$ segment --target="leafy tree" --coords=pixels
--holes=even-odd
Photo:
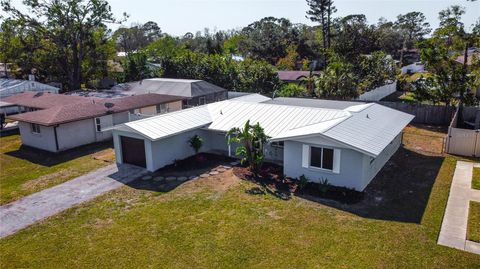
[[[287,47],[286,52],[286,56],[279,59],[277,63],[277,68],[281,70],[295,70],[296,68],[297,59],[299,58],[299,55],[297,51],[297,46],[293,45],[291,45]]]
[[[288,19],[282,18],[266,17],[249,25],[241,30],[241,34],[246,37],[240,40],[239,45],[243,55],[257,59],[263,59],[272,64],[276,63],[278,59],[285,56],[286,48],[290,45],[298,43],[298,31]]]
[[[378,49],[384,51],[384,52],[393,56],[396,56],[398,51],[402,49],[403,45],[400,40],[403,40],[402,32],[397,28],[393,22],[388,21],[384,18],[380,18],[376,26],[375,31],[375,37],[378,45]]]
[[[333,50],[338,54],[353,62],[357,61],[357,58],[362,54],[368,54],[377,49],[374,27],[367,24],[366,16],[362,14],[363,15],[351,15],[335,20],[334,26],[335,30],[335,36]]]
[[[251,126],[250,121],[249,119],[245,124],[243,128],[232,128],[227,134],[228,138],[229,136],[228,143],[231,144],[233,143],[238,144],[242,144],[236,148],[236,155],[242,157],[241,164],[247,164],[254,173],[258,173],[262,166],[264,159],[264,145],[267,141],[267,137],[264,132],[264,130],[259,123]]]
[[[195,135],[189,139],[189,144],[194,150],[196,155],[199,151],[203,144],[203,140],[199,135]]]
[[[128,82],[129,81],[136,81],[152,77],[156,77],[160,74],[157,73],[148,66],[147,57],[145,53],[141,52],[137,52],[135,53],[131,53],[126,56],[122,63],[124,71],[124,81]]]
[[[308,93],[306,88],[302,85],[295,83],[289,83],[284,85],[283,85],[280,90],[277,94],[280,97],[303,97],[307,96]]]
[[[430,23],[426,22],[426,18],[424,14],[420,12],[411,12],[404,14],[397,16],[397,20],[394,25],[403,33],[403,37],[404,43],[406,48],[409,49],[413,48],[415,43],[422,40],[424,36],[431,32]]]
[[[323,62],[325,67],[327,64],[327,56],[326,52],[327,52],[331,45],[330,41],[331,37],[330,31],[331,31],[331,15],[337,11],[333,4],[333,0],[307,0],[307,3],[310,9],[307,12],[307,16],[311,21],[320,23],[322,31],[323,48],[324,58]]]
[[[144,47],[158,39],[162,36],[161,30],[159,26],[154,22],[150,21],[144,24],[133,24],[130,28],[123,27],[119,28],[114,32],[113,37],[117,43],[117,49],[128,53],[131,52],[136,51]]]
[[[361,55],[358,67],[359,68],[355,68],[357,77],[359,77],[360,82],[359,83],[358,88],[360,92],[365,92],[384,85],[390,81],[394,81],[397,73],[397,69],[393,58],[387,55],[383,51],[378,51],[368,55]]]
[[[354,74],[352,70],[353,66],[343,60],[339,57],[334,54],[328,67],[316,78],[315,83],[316,88],[315,92],[317,96],[325,98],[338,99],[350,99],[358,96],[356,85],[356,79]]]
[[[54,66],[58,67],[59,72],[58,76],[66,80],[68,89],[73,90],[79,89],[82,83],[88,79],[88,75],[86,72],[89,67],[84,64],[87,59],[91,63],[107,65],[101,58],[100,61],[90,57],[97,54],[90,52],[96,49],[96,33],[101,29],[106,29],[105,22],[116,22],[109,5],[105,0],[80,0],[48,1],[24,0],[23,2],[29,9],[29,13],[24,13],[11,5],[10,1],[4,1],[1,3],[2,9],[10,15],[12,19],[16,19],[21,27],[28,28],[38,36],[48,42],[40,42],[40,46],[49,51],[50,60],[55,62]],[[106,41],[107,35],[100,38]],[[109,32],[104,30],[103,33]]]

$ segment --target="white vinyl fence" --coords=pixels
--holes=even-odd
[[[449,127],[448,134],[446,142],[446,147],[445,151],[448,153],[457,155],[473,157],[480,157],[480,130],[476,130],[456,128],[457,124],[458,114],[458,109]]]
[[[357,98],[357,100],[364,101],[376,102],[381,100],[382,99],[395,92],[396,90],[397,81],[394,82],[374,89],[370,91],[364,93]]]

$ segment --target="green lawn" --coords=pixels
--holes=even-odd
[[[32,226],[0,241],[0,259],[4,268],[226,268],[310,268],[317,267],[366,268],[473,268],[479,265],[479,255],[437,245],[437,239],[456,162],[454,157],[439,157],[425,156],[403,149],[397,153],[392,162],[369,187],[367,198],[361,204],[350,206],[320,203],[296,197],[288,201],[281,200],[269,195],[252,195],[245,193],[253,184],[236,179],[229,171],[217,177],[188,182],[167,193],[155,191],[155,182],[138,181],[134,188],[126,186]],[[376,196],[384,197],[380,202],[372,202]]]
[[[480,190],[480,168],[478,167],[474,167],[473,170],[472,184],[472,188],[475,189]]]
[[[0,137],[0,204],[5,204],[24,196],[66,181],[111,163],[114,159],[113,151],[108,144],[99,144],[89,145],[58,154],[54,154],[30,148],[21,147],[21,140],[19,135],[10,135],[12,136]]]
[[[468,222],[467,239],[475,242],[479,242],[480,244],[480,202],[478,202],[470,201],[469,218]]]

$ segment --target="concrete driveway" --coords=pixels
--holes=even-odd
[[[7,236],[36,222],[43,219],[56,214],[75,205],[92,199],[104,193],[115,189],[148,173],[145,169],[136,166],[124,165],[118,166],[114,164],[97,170],[64,183],[22,198],[18,200],[0,207],[0,238]]]

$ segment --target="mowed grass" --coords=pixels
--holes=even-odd
[[[5,204],[46,188],[53,186],[112,163],[114,160],[114,154],[112,149],[109,144],[93,144],[56,154],[21,146],[21,140],[19,135],[10,135],[12,136],[0,137],[0,204]]]
[[[467,240],[469,240],[480,243],[480,202],[470,201],[469,217],[468,221]]]
[[[475,189],[480,190],[480,167],[474,167],[473,170],[472,184],[472,188]]]
[[[253,184],[241,182],[223,191],[190,182],[166,194],[125,187],[33,226],[0,241],[0,257],[5,268],[235,268],[302,268],[323,267],[426,268],[474,268],[480,263],[477,255],[437,245],[437,238],[448,194],[448,189],[455,166],[455,159],[447,158],[442,164],[420,224],[414,223],[361,217],[333,207],[298,198],[285,201],[266,195],[256,196],[245,193]]]
[[[401,148],[367,189],[366,200],[356,205],[343,205],[335,203],[309,200],[297,197],[287,201],[281,200],[269,195],[253,195],[245,193],[255,185],[238,179],[230,172],[204,179],[189,181],[166,193],[154,191],[156,182],[142,181],[119,189],[0,240],[0,259],[4,268],[354,268],[478,268],[480,257],[474,254],[438,245],[437,240],[457,159],[453,157],[428,156]]]

